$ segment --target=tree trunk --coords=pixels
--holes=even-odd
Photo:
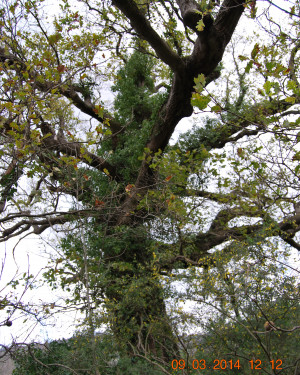
[[[156,358],[168,364],[175,358],[178,357],[178,348],[175,335],[172,331],[166,309],[165,303],[164,290],[154,270],[149,261],[152,257],[150,246],[150,241],[146,238],[142,232],[135,233],[134,228],[128,228],[126,235],[119,238],[123,243],[123,248],[114,264],[111,260],[112,257],[106,254],[108,260],[106,266],[109,270],[106,280],[106,286],[104,293],[107,301],[106,306],[110,316],[111,327],[118,342],[128,351],[130,355],[138,354],[149,357]]]

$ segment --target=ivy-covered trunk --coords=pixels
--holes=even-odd
[[[170,327],[166,310],[163,288],[153,266],[153,241],[143,225],[150,219],[147,215],[133,215],[128,207],[128,221],[119,218],[124,216],[123,211],[116,207],[114,211],[108,220],[108,226],[105,230],[104,239],[99,248],[103,252],[105,280],[102,285],[112,329],[118,341],[132,354],[136,353],[143,355],[157,357],[168,364],[178,351],[175,337]],[[116,93],[115,104],[118,119],[124,126],[124,131],[120,132],[117,140],[108,139],[106,146],[108,150],[113,149],[113,160],[120,172],[120,182],[117,189],[124,195],[124,190],[128,196],[134,187],[133,183],[136,179],[143,158],[145,143],[149,137],[158,112],[165,100],[165,95],[155,90],[152,72],[154,64],[153,59],[146,54],[135,52],[119,72],[113,89]],[[142,133],[136,137],[137,132]],[[121,167],[126,163],[126,168]],[[150,186],[155,182],[151,181]]]
[[[158,359],[166,364],[171,362],[178,354],[178,348],[175,335],[172,331],[166,309],[164,290],[159,277],[151,261],[153,257],[151,253],[151,243],[141,228],[126,228],[118,239],[114,238],[115,250],[119,253],[113,260],[111,256],[112,252],[112,244],[105,246],[104,256],[107,260],[105,265],[107,270],[105,286],[103,291],[106,298],[106,307],[109,313],[111,327],[119,343],[123,345],[131,355],[137,354]]]

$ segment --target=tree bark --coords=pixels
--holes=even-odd
[[[119,267],[115,267],[115,263],[111,263],[111,248],[108,247],[104,255],[107,260],[105,267],[109,270],[106,276],[106,285],[103,291],[107,300],[106,306],[110,316],[111,327],[118,342],[125,347],[130,355],[137,354],[158,359],[166,364],[170,364],[171,360],[179,356],[176,337],[172,331],[166,309],[165,302],[164,290],[149,260],[153,258],[150,248],[150,242],[143,232],[143,228],[134,228],[128,227],[125,234],[120,237],[120,243],[123,243],[123,247],[118,258]]]

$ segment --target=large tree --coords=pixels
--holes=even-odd
[[[264,11],[269,22],[266,43],[253,43],[248,53],[237,56],[233,47],[231,72],[220,64],[226,48],[245,10],[249,19],[256,19],[256,1],[225,0],[219,5],[212,1],[176,0],[143,1],[125,0],[64,2],[60,6],[60,13],[48,19],[43,15],[48,6],[41,1],[7,1],[1,10],[0,60],[1,64],[1,211],[2,241],[30,233],[40,235],[47,229],[69,228],[72,232],[63,239],[60,246],[65,257],[56,259],[56,267],[47,273],[48,280],[55,282],[58,273],[62,285],[75,284],[75,298],[85,302],[90,326],[94,329],[93,309],[103,303],[114,335],[131,353],[159,358],[165,363],[179,354],[173,326],[166,312],[164,288],[175,269],[191,267],[225,269],[219,258],[224,254],[227,268],[237,252],[241,259],[256,255],[256,260],[273,257],[270,248],[253,251],[253,245],[276,236],[299,251],[295,236],[299,229],[300,215],[298,210],[291,212],[292,204],[297,208],[299,193],[299,153],[295,147],[299,139],[299,120],[287,116],[299,115],[299,83],[297,78],[299,41],[299,1],[290,9],[283,9],[287,15],[283,25],[278,25],[268,13],[275,5],[268,1]],[[170,140],[180,120],[193,115],[193,106],[200,112],[211,109],[214,117],[199,116],[203,120],[171,147]],[[223,68],[226,88],[208,89],[220,77]],[[115,93],[113,105],[106,100],[110,86]],[[70,203],[67,210],[62,202],[67,195]],[[269,134],[260,141],[262,134]]]

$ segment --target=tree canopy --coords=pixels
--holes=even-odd
[[[235,0],[212,1],[178,0],[95,0],[60,1],[58,11],[49,15],[49,4],[44,0],[15,1],[5,0],[0,10],[0,134],[1,150],[0,241],[5,242],[15,237],[58,232],[57,255],[43,276],[53,288],[61,287],[71,292],[69,302],[84,311],[89,334],[97,341],[95,334],[102,323],[108,325],[121,353],[145,360],[158,371],[169,373],[172,360],[182,358],[184,349],[188,352],[188,334],[182,339],[182,327],[199,326],[206,330],[205,341],[220,355],[227,344],[233,357],[251,359],[255,351],[249,343],[239,349],[234,331],[242,330],[254,340],[268,360],[276,360],[270,337],[288,334],[299,335],[299,271],[291,266],[291,253],[300,250],[299,119],[300,89],[298,78],[300,41],[299,28],[299,0],[281,7],[271,1]],[[199,314],[188,316],[180,310],[180,301],[194,300],[204,308],[201,322]],[[294,372],[299,366],[299,357],[287,350],[282,352]],[[187,126],[187,117],[193,121],[193,127],[173,139],[177,125]],[[235,34],[239,26],[249,25],[249,35]],[[92,360],[94,374],[100,373],[96,356]],[[269,333],[263,331],[264,322],[273,322]],[[212,319],[205,305],[214,308],[216,319]],[[185,291],[177,292],[172,282],[176,280]],[[228,330],[228,335],[220,334],[217,341],[218,327]],[[14,304],[7,299],[3,299],[2,309]]]

